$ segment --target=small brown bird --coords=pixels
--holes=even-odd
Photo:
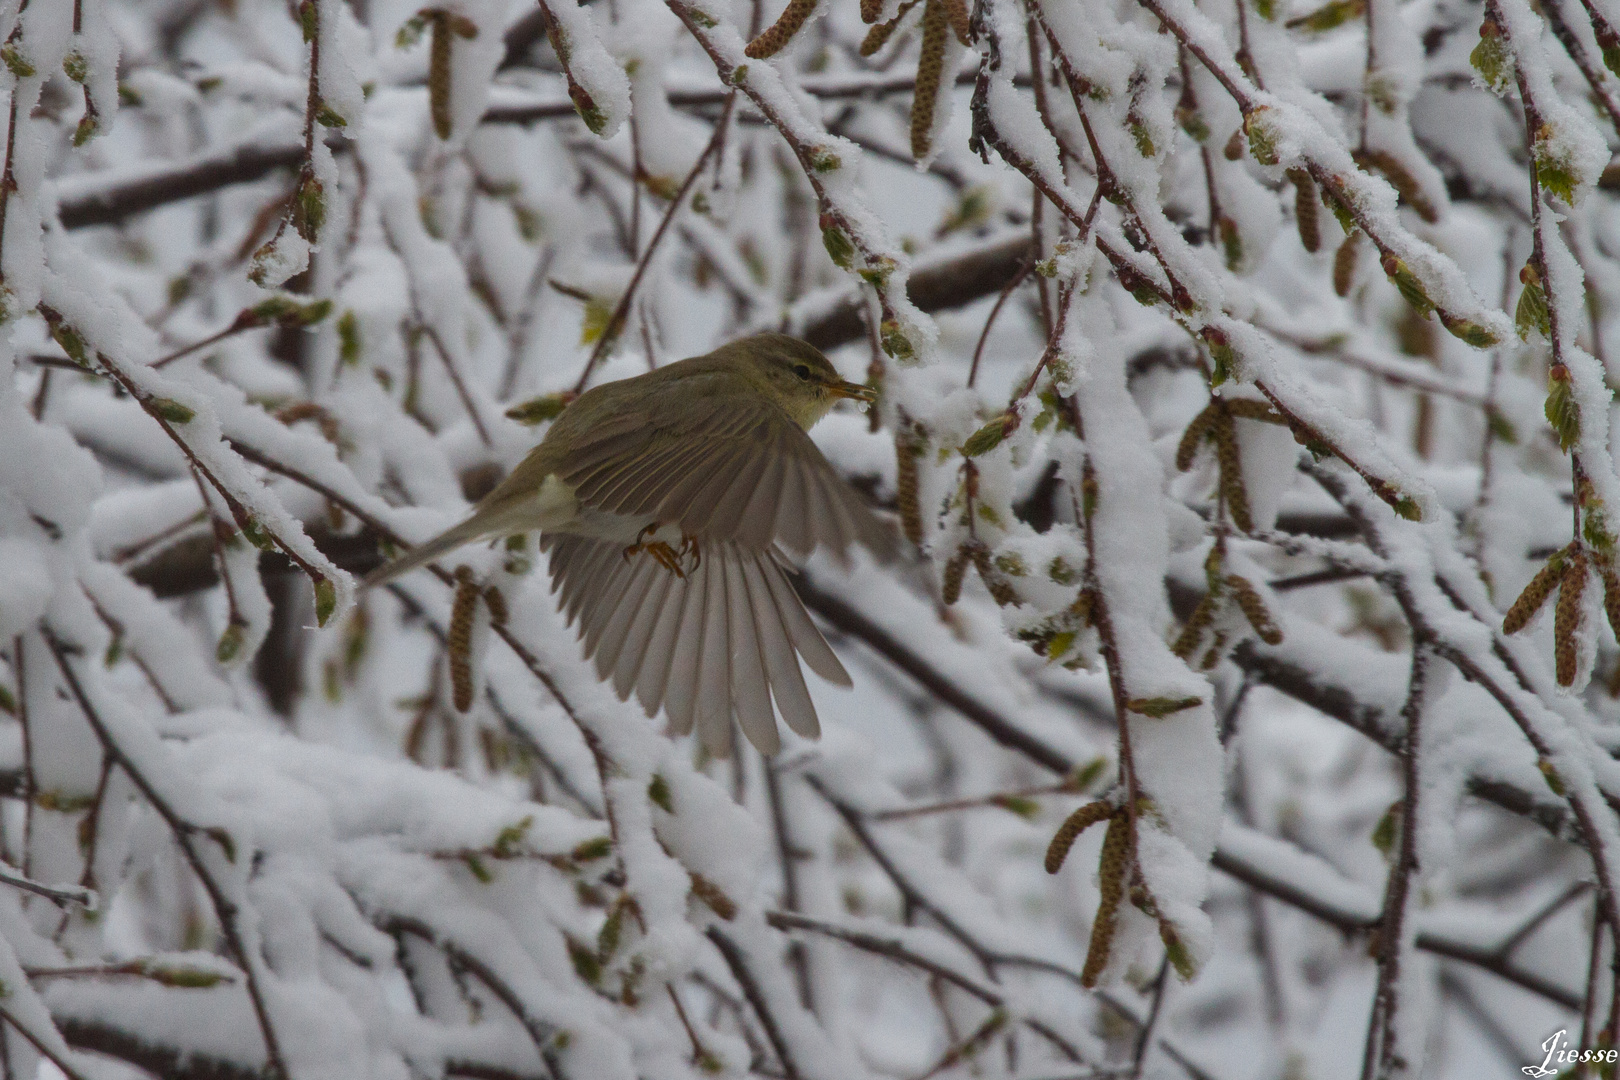
[[[782,334],[760,334],[638,376],[592,388],[565,409],[533,452],[463,522],[368,576],[365,585],[379,584],[471,541],[538,530],[569,625],[578,618],[584,653],[624,701],[633,690],[649,717],[663,706],[677,735],[696,730],[706,750],[720,757],[730,753],[733,711],[751,742],[767,755],[780,749],[771,698],[791,730],[815,738],[820,725],[799,666],[799,656],[824,679],[848,687],[852,680],[810,619],[788,581],[781,545],[803,556],[823,544],[842,554],[857,541],[884,558],[894,553],[894,535],[839,476],[805,432],[841,398],[872,402],[872,389],[843,380],[822,352]]]

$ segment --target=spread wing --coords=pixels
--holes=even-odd
[[[624,410],[578,437],[555,469],[584,506],[678,525],[685,534],[704,540],[730,541],[757,553],[778,542],[803,555],[821,543],[841,552],[857,541],[885,558],[896,546],[891,533],[834,470],[802,428],[780,408],[753,395],[718,395],[701,399],[675,417],[653,407]]]
[[[780,746],[771,699],[792,731],[813,739],[819,735],[819,722],[799,667],[799,657],[824,678],[843,686],[852,685],[848,674],[808,616],[786,578],[774,549],[755,550],[733,541],[706,541],[699,565],[680,579],[644,553],[626,560],[622,545],[571,535],[547,535],[542,541],[550,553],[553,589],[570,624],[579,619],[584,655],[594,661],[600,679],[611,680],[620,699],[627,699],[633,690],[649,717],[663,706],[677,735],[696,729],[704,746],[718,757],[730,754],[732,709],[749,740],[764,754],[774,754]]]

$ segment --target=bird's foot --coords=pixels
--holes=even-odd
[[[665,541],[649,539],[662,525],[655,522],[645,527],[638,535],[637,541],[624,549],[625,560],[644,552],[678,578],[684,579],[690,571],[685,566],[686,558],[689,553],[693,556],[692,570],[696,570],[700,557],[695,538],[685,535],[678,550]]]

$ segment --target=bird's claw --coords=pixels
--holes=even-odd
[[[696,538],[684,533],[678,550],[666,542],[648,538],[662,526],[655,522],[643,528],[635,542],[624,549],[624,557],[627,561],[634,555],[644,552],[678,578],[684,579],[701,564],[701,552]],[[689,555],[692,559],[690,570],[685,565]]]

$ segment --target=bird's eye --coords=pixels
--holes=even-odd
[[[794,373],[803,381],[810,381],[811,377],[811,370],[806,364],[798,364],[793,367]]]

